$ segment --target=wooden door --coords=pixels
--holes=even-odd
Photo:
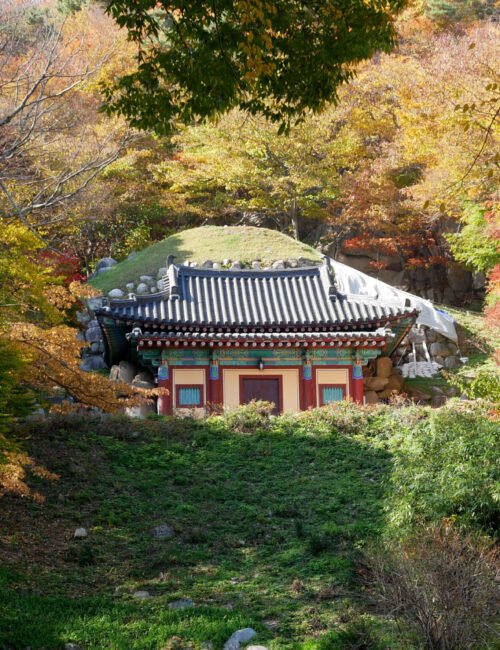
[[[276,377],[243,377],[241,380],[240,402],[244,404],[254,400],[261,400],[274,403],[276,407],[272,410],[274,414],[279,414],[282,408],[281,391],[281,385],[280,378]]]

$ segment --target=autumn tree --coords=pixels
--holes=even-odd
[[[59,221],[68,202],[82,192],[104,168],[117,158],[127,136],[126,130],[116,123],[101,124],[95,118],[100,101],[97,92],[83,92],[101,72],[111,54],[111,49],[105,38],[98,43],[95,29],[89,42],[85,23],[92,23],[92,13],[61,22],[54,14],[45,14],[43,20],[30,20],[29,6],[2,4],[0,12],[0,217],[4,223],[16,220],[40,233],[55,220]]]
[[[222,114],[235,107],[254,115],[261,114],[286,130],[293,121],[336,101],[339,86],[353,77],[353,66],[378,50],[389,51],[395,42],[393,15],[404,5],[404,0],[370,1],[352,0],[348,3],[338,0],[329,0],[313,5],[302,0],[294,3],[278,0],[220,0],[216,2],[200,0],[191,3],[150,0],[107,0],[107,9],[119,26],[127,29],[130,39],[138,44],[136,68],[106,88],[109,111],[124,115],[133,126],[168,134],[178,122],[187,124]]]

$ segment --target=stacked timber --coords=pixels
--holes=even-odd
[[[379,357],[374,363],[364,368],[364,390],[365,402],[368,404],[374,404],[393,396],[404,391],[404,380],[398,368],[394,367],[392,360],[387,357]]]

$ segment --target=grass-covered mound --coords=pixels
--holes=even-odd
[[[265,264],[278,259],[297,259],[303,257],[313,260],[320,260],[320,254],[309,246],[274,230],[247,226],[203,226],[203,227],[186,230],[158,242],[139,252],[132,259],[121,262],[111,270],[100,275],[91,281],[95,287],[105,293],[114,288],[124,289],[127,283],[137,281],[141,274],[156,277],[158,269],[166,265],[167,256],[171,254],[176,256],[176,263],[188,260],[202,263],[207,260],[220,263],[225,259],[237,260],[249,263],[255,260],[260,260]]]
[[[390,620],[376,617],[365,603],[356,568],[364,549],[380,537],[400,532],[422,519],[431,521],[453,516],[477,529],[490,530],[495,522],[496,424],[490,419],[487,405],[456,404],[434,411],[417,407],[364,409],[347,403],[293,417],[267,418],[246,412],[235,416],[198,421],[175,419],[133,421],[123,418],[57,417],[20,426],[15,435],[38,467],[45,467],[61,477],[54,481],[28,473],[27,484],[46,497],[44,504],[8,496],[0,500],[1,540],[0,647],[56,649],[73,640],[87,649],[160,650],[179,648],[201,649],[203,641],[219,649],[234,630],[251,625],[259,634],[255,641],[272,649],[328,650],[357,647],[406,649],[415,647],[410,637],[401,640]],[[151,530],[166,523],[176,531],[172,539],[155,539]],[[168,604],[185,597],[194,600],[194,607],[173,611]],[[87,539],[73,540],[74,530],[82,525],[90,531]],[[133,597],[135,590],[147,590],[152,596],[143,602]],[[358,645],[369,637],[372,645]]]

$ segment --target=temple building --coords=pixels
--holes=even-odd
[[[175,264],[169,258],[162,291],[145,295],[130,294],[126,299],[108,299],[96,314],[103,333],[108,364],[115,364],[122,360],[132,361],[152,370],[159,386],[168,389],[168,395],[158,398],[159,414],[205,413],[246,403],[254,399],[274,402],[276,412],[295,412],[345,399],[363,403],[363,366],[381,354],[390,355],[415,321],[418,313],[414,306],[385,305],[356,296],[345,296],[337,291],[333,271],[326,258],[323,266],[262,270],[233,269],[227,270]]]

